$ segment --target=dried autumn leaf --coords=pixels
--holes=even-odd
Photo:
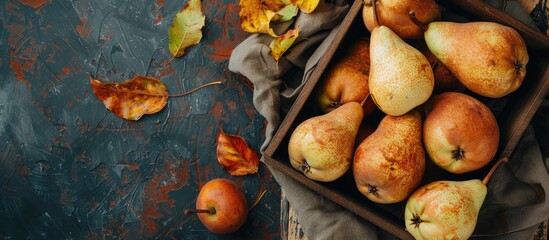
[[[249,147],[246,141],[241,136],[226,134],[221,130],[217,140],[217,158],[219,162],[223,167],[226,170],[233,176],[239,176],[257,173],[259,166],[259,158],[255,151]]]
[[[297,15],[298,11],[299,10],[297,6],[293,5],[288,5],[276,12],[278,17],[276,17],[272,20],[275,21],[282,22],[291,20],[291,19]]]
[[[311,13],[315,10],[319,3],[319,0],[290,0],[291,4],[295,5],[303,12],[307,13]]]
[[[289,30],[284,34],[274,39],[273,40],[270,44],[271,51],[270,54],[274,57],[277,62],[283,54],[292,46],[296,38],[298,37],[299,33],[299,27],[295,27],[297,28],[292,30]]]
[[[129,120],[138,120],[145,114],[153,114],[163,109],[167,103],[169,93],[165,85],[159,80],[139,75],[130,80],[120,83],[110,83],[104,82],[94,79],[90,76],[90,82],[96,96],[104,103],[105,107],[119,117]]]
[[[181,57],[185,52],[186,48],[198,44],[202,38],[202,34],[201,30],[205,23],[205,16],[202,11],[202,6],[200,0],[189,0],[189,2],[176,14],[172,25],[169,29],[169,49],[171,54],[175,57]]]
[[[241,8],[239,14],[241,21],[241,26],[244,31],[252,33],[266,33],[272,36],[276,36],[273,30],[270,26],[270,22],[277,19],[280,19],[280,16],[277,12],[283,9],[287,5],[281,0],[240,0],[240,4]]]

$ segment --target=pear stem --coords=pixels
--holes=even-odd
[[[258,192],[260,192],[260,194],[258,194],[249,208],[248,211],[250,211],[257,205],[267,192],[267,190],[262,189],[264,188],[263,183],[261,177],[258,172],[256,172],[256,176],[258,176],[259,182],[259,188]]]
[[[210,208],[212,209],[188,209],[184,210],[184,213],[185,215],[194,214],[202,213],[215,214],[216,212],[215,208]]]
[[[500,158],[491,169],[483,180],[482,182],[486,185],[487,185],[490,179],[494,173],[497,168],[502,164],[508,162],[508,157],[504,156],[505,157]]]
[[[361,101],[360,105],[363,106],[364,106],[365,102],[370,98],[370,94],[368,93],[366,97]]]
[[[374,28],[376,28],[380,26],[380,25],[377,12],[376,1],[378,0],[372,0],[370,1],[372,4],[373,11],[374,17]]]
[[[413,22],[424,31],[427,31],[428,30],[428,26],[422,23],[417,19],[414,11],[410,11],[409,14],[410,17]]]

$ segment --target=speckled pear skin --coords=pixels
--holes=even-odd
[[[414,190],[418,187],[423,177],[425,170],[425,155],[422,143],[422,121],[421,116],[416,109],[406,114],[398,117],[388,116],[383,118],[375,132],[362,141],[355,152],[353,167],[353,173],[358,190],[369,199],[375,202],[384,204],[395,203],[403,201],[412,194]]]
[[[369,83],[370,95],[380,110],[389,115],[394,116],[399,116],[404,114],[416,107],[424,103],[432,94],[434,87],[434,76],[430,64],[424,55],[419,51],[405,42],[390,29],[384,26],[379,26],[372,31],[370,49],[370,78]]]
[[[423,132],[424,144],[427,156],[438,166],[451,173],[460,174],[480,169],[489,163],[496,155],[498,149],[500,138],[499,126],[495,117],[491,110],[484,104],[472,96],[463,93],[451,92],[446,92],[432,97],[425,106],[426,114],[426,118],[424,122]]]
[[[348,102],[328,113],[310,118],[299,124],[293,132],[290,138],[288,148],[289,159],[292,166],[303,173],[307,177],[313,180],[325,182],[333,181],[339,178],[350,168],[353,156],[356,136],[363,118],[363,110],[361,105],[356,102]]]
[[[512,28],[493,22],[471,22],[465,23],[443,22],[433,22],[428,25],[428,29],[424,34],[426,43],[429,49],[456,77],[462,84],[470,90],[485,97],[498,98],[508,95],[520,87],[526,74],[526,66],[529,60],[526,44],[517,31]]]
[[[407,231],[417,240],[438,239],[467,239],[474,231],[477,221],[479,211],[483,203],[487,193],[487,188],[483,182],[477,179],[465,181],[435,181],[420,188],[411,195],[406,204],[404,215],[406,227]]]

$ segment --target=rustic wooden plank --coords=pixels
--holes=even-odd
[[[290,205],[289,211],[288,218],[289,216],[288,222],[289,224],[288,228],[289,232],[288,233],[288,240],[308,240],[307,236],[304,233],[300,226],[299,221],[297,217],[297,215],[293,208],[292,209]]]
[[[286,198],[284,190],[282,188],[281,193],[281,197],[280,218],[280,223],[281,227],[280,234],[281,238],[284,240],[288,239],[289,219],[289,215],[290,209],[289,203]]]

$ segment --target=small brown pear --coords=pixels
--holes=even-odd
[[[340,177],[350,168],[354,151],[356,137],[363,118],[363,112],[361,104],[356,102],[348,102],[328,113],[310,118],[299,124],[293,132],[290,138],[288,148],[289,159],[292,166],[296,169],[301,171],[308,178],[318,181],[328,182],[336,180]]]
[[[360,102],[369,95],[369,89],[368,84],[370,64],[369,49],[369,38],[359,38],[351,43],[344,53],[331,65],[327,68],[318,85],[316,92],[316,97],[321,110],[325,113],[329,112],[342,105],[350,101]],[[365,118],[376,109],[376,105],[370,97],[363,105]]]
[[[375,202],[384,204],[395,203],[405,200],[417,187],[422,179],[425,169],[425,155],[422,143],[422,121],[420,113],[416,110],[413,110],[404,115],[396,117],[392,116],[385,116],[381,121],[374,133],[368,136],[365,140],[360,143],[355,152],[353,166],[353,173],[358,190],[369,199]]]
[[[374,2],[379,10],[378,11],[379,22],[384,25],[390,28],[400,37],[404,39],[419,39],[423,38],[423,30],[419,27],[410,19],[408,15],[410,11],[415,11],[418,19],[423,23],[427,24],[433,21],[440,20],[441,16],[440,8],[434,0],[401,0],[397,1],[391,0],[366,0],[362,12],[363,21],[368,30],[371,31],[375,28],[375,22],[373,14]]]
[[[436,94],[444,92],[465,92],[467,89],[443,63],[434,55],[430,51],[426,45],[425,41],[418,41],[415,47],[421,52],[422,52],[430,64],[432,68],[434,76],[435,82],[434,87],[433,94]]]

